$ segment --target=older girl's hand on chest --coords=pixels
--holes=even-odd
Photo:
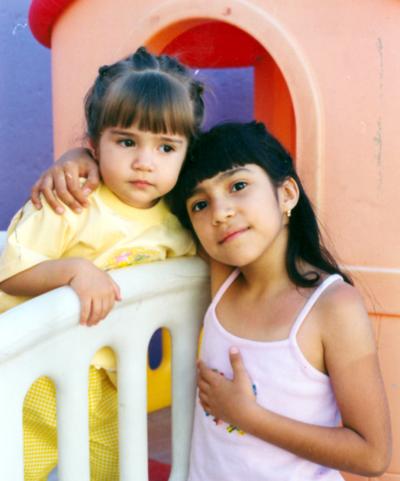
[[[233,379],[229,380],[222,374],[215,370],[210,368],[202,361],[198,361],[198,378],[199,396],[200,402],[205,411],[215,417],[240,428],[246,424],[246,418],[252,413],[252,408],[256,407],[256,400],[251,381],[244,365],[240,352],[235,348],[232,347],[229,354],[233,372]]]

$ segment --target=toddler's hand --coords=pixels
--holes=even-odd
[[[198,362],[198,378],[199,396],[201,404],[205,411],[217,419],[221,419],[226,422],[242,428],[244,417],[250,409],[256,403],[255,398],[254,388],[245,368],[239,351],[235,348],[231,348],[230,353],[230,360],[233,371],[233,379],[229,380],[219,373],[214,370],[207,367],[202,360]]]
[[[109,313],[113,306],[115,301],[121,300],[121,296],[119,287],[108,274],[95,266],[89,261],[82,259],[70,259],[77,264],[74,267],[75,273],[71,278],[69,284],[75,291],[79,297],[81,305],[80,324],[90,326],[96,325],[101,320]]]

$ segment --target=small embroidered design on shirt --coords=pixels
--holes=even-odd
[[[131,249],[124,249],[116,253],[109,258],[105,266],[105,270],[109,270],[144,263],[160,260],[160,253],[156,250],[148,249],[140,247],[136,247]]]

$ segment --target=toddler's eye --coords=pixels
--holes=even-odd
[[[207,206],[207,202],[205,201],[200,201],[193,203],[191,207],[191,211],[194,212],[198,212],[206,208]]]
[[[122,139],[118,141],[118,145],[119,144],[124,147],[131,147],[135,145],[134,141],[132,139],[126,138],[128,139]]]
[[[162,144],[160,147],[160,151],[164,153],[168,153],[174,151],[174,149],[171,145],[167,144]]]
[[[235,192],[241,190],[243,190],[247,185],[247,183],[243,181],[238,181],[240,182],[235,182],[232,187],[232,191]]]

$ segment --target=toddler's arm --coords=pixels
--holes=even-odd
[[[89,149],[83,148],[74,148],[65,153],[46,171],[41,176],[32,188],[31,199],[36,208],[39,209],[43,206],[40,199],[41,192],[53,210],[60,214],[64,213],[64,208],[58,199],[62,201],[74,211],[79,213],[83,207],[87,207],[87,196],[99,185],[99,169],[97,164],[93,158]],[[88,178],[82,186],[80,183],[80,177]]]
[[[96,324],[107,315],[114,305],[115,300],[121,300],[119,287],[106,272],[101,271],[89,261],[81,258],[68,258],[64,259],[45,261],[15,275],[0,283],[0,288],[9,295],[26,296],[35,296],[65,285],[70,285],[75,291],[79,297],[81,305],[80,324],[91,326]]]
[[[200,401],[205,410],[214,416],[238,427],[244,431],[311,461],[333,468],[367,476],[378,476],[384,472],[390,460],[391,450],[391,438],[389,414],[377,358],[374,338],[370,322],[360,299],[351,287],[347,286],[331,298],[323,312],[324,317],[323,321],[322,340],[324,347],[326,364],[342,416],[342,426],[334,427],[325,427],[308,424],[276,414],[258,405],[252,392],[250,380],[246,372],[239,353],[231,352],[231,361],[235,378],[231,382],[199,362],[199,381],[198,379]]]

